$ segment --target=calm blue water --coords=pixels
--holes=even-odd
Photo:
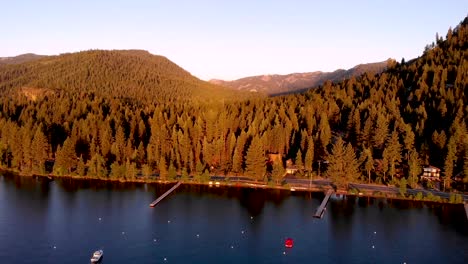
[[[93,251],[102,248],[104,252],[104,263],[405,263],[468,263],[468,225],[463,206],[439,205],[366,198],[332,198],[323,219],[316,219],[312,216],[324,195],[296,192],[212,187],[182,186],[154,208],[147,207],[149,203],[170,187],[165,185],[121,184],[86,181],[58,180],[50,182],[44,180],[0,175],[0,263],[88,263]],[[295,243],[292,249],[284,249],[284,240],[287,236],[293,238]]]

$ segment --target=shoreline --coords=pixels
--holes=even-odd
[[[200,182],[176,180],[164,180],[143,178],[141,179],[121,179],[103,178],[88,176],[84,176],[68,175],[60,176],[49,174],[26,174],[13,170],[0,168],[0,174],[2,172],[16,176],[27,178],[46,178],[50,180],[60,179],[79,180],[90,180],[113,183],[137,183],[162,184],[166,185],[176,183],[180,181],[184,185],[216,186],[217,187],[232,187],[256,189],[277,190],[283,190],[293,192],[306,192],[323,193],[330,188],[334,189],[331,185],[326,187],[314,185],[312,187],[296,186],[287,184],[285,185],[271,185],[267,183],[254,182],[224,181],[216,181],[212,180],[207,182]],[[377,191],[365,191],[356,193],[351,189],[347,190],[343,189],[335,189],[335,193],[335,194],[353,197],[386,198],[407,201],[412,201],[429,202],[443,204],[466,204],[462,197],[462,202],[451,202],[450,200],[436,195],[432,197],[439,197],[435,200],[424,195],[422,199],[417,199],[411,195],[404,197],[398,194],[387,192]],[[443,192],[449,195],[453,193]],[[381,187],[385,185],[377,185]]]

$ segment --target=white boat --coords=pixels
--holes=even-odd
[[[100,262],[103,256],[103,250],[99,250],[94,252],[92,257],[91,259],[91,263],[96,263]]]

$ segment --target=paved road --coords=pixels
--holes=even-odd
[[[307,188],[312,185],[315,187],[320,186],[320,187],[329,186],[332,184],[332,181],[325,179],[318,179],[313,180],[288,177],[284,178],[284,183],[288,184],[294,187],[300,187]],[[399,188],[390,186],[372,184],[368,184],[350,183],[348,187],[364,191],[376,191],[388,193],[399,194]],[[256,184],[260,184],[253,179],[245,176],[226,176],[216,175],[210,177],[211,181],[226,181],[235,182]],[[436,196],[446,199],[450,199],[450,193],[435,190],[417,189],[407,189],[407,193],[414,196],[420,193],[427,195],[431,193]],[[468,195],[462,195],[463,200],[468,202]]]
[[[380,185],[362,184],[352,183],[348,185],[350,188],[354,188],[358,190],[376,191],[399,194],[399,188],[395,187]],[[418,194],[418,193],[422,193],[425,195],[432,193],[433,195],[448,199],[450,198],[450,193],[435,190],[417,189],[407,189],[407,193],[414,196]],[[462,199],[463,197],[464,201],[468,201],[468,195],[463,195],[462,193]]]
[[[311,185],[318,186],[326,186],[331,184],[331,181],[329,180],[314,180],[304,179],[290,178],[286,178],[285,177],[284,182],[291,185],[303,187],[307,187]]]

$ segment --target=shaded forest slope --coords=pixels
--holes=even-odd
[[[30,88],[45,89],[73,94],[85,93],[93,93],[99,96],[111,96],[124,99],[135,99],[142,102],[156,101],[161,102],[169,102],[193,100],[216,100],[238,96],[242,93],[234,93],[226,88],[207,83],[198,79],[166,58],[161,56],[153,55],[143,50],[115,50],[111,51],[99,50],[93,50],[74,53],[64,54],[57,56],[48,56],[43,58],[31,60],[21,64],[0,66],[0,89],[4,92],[10,92],[14,89],[26,87]]]

